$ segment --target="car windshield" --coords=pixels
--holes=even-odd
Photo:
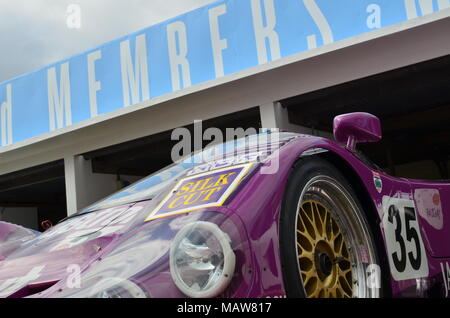
[[[241,154],[250,154],[257,157],[253,159],[263,156],[272,150],[279,147],[280,140],[295,136],[294,134],[284,133],[270,133],[266,132],[261,134],[246,137],[224,143],[209,146],[202,150],[192,154],[165,168],[123,189],[100,201],[80,211],[77,215],[128,203],[141,201],[150,199],[162,191],[179,177],[184,175],[191,169],[199,165],[219,159],[226,160]]]

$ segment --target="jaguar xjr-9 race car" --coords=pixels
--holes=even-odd
[[[338,116],[334,123],[335,142],[322,138],[291,133],[268,132],[205,148],[73,215],[41,234],[10,224],[0,222],[0,297],[234,297],[238,298],[259,297],[448,297],[450,269],[450,184],[395,178],[388,175],[360,155],[355,149],[358,143],[375,142],[381,139],[380,121],[368,113],[355,113]]]

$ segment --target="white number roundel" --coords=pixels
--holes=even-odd
[[[382,222],[386,239],[387,251],[390,267],[393,278],[397,281],[427,277],[429,272],[428,264],[425,250],[421,235],[420,228],[418,223],[414,201],[406,199],[395,198],[383,196],[383,218]]]

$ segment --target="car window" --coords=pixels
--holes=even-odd
[[[133,184],[90,206],[75,215],[82,214],[123,204],[150,199],[162,191],[179,177],[187,173],[187,171],[198,165],[218,159],[230,158],[239,154],[258,151],[261,153],[267,152],[268,148],[277,150],[282,143],[296,136],[296,134],[286,133],[271,133],[264,133],[209,146],[204,149],[186,157],[171,165]]]

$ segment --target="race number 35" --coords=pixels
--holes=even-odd
[[[386,196],[383,199],[383,224],[386,240],[387,250],[392,276],[397,281],[419,278],[428,276],[429,270],[423,242],[421,236],[415,208],[414,201],[406,199],[393,198]]]

